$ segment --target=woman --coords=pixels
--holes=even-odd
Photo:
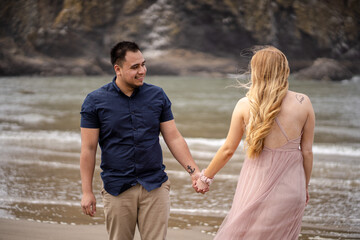
[[[196,184],[198,189],[206,192],[216,173],[229,161],[240,142],[245,131],[246,133],[245,143],[247,154],[240,175],[232,206],[229,213],[224,220],[215,238],[220,240],[241,239],[277,239],[297,239],[301,228],[301,223],[304,209],[309,199],[308,189],[313,161],[312,147],[314,134],[315,116],[310,100],[306,95],[288,90],[288,77],[290,72],[287,59],[283,53],[274,47],[266,47],[256,52],[251,60],[251,81],[249,90],[244,98],[239,100],[233,112],[230,128],[225,142],[216,154],[209,165],[202,173]]]

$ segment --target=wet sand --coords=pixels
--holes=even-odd
[[[32,239],[41,240],[61,240],[65,239],[84,240],[96,240],[107,239],[107,234],[104,225],[68,225],[44,223],[22,220],[0,219],[0,240],[28,240]],[[167,239],[175,240],[194,239],[208,240],[213,239],[213,236],[208,235],[196,229],[191,230],[177,229],[168,229]],[[137,231],[134,240],[140,240],[140,237]]]

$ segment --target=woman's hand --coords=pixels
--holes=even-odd
[[[306,186],[306,206],[308,203],[310,198],[308,188],[308,186]]]
[[[195,187],[197,188],[197,192],[200,193],[204,194],[205,193],[209,191],[209,185],[205,183],[202,181],[201,180],[199,177],[196,182],[196,183]]]

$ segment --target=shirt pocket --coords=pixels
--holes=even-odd
[[[142,127],[143,127],[145,131],[156,133],[160,132],[159,131],[160,123],[160,118],[162,110],[162,106],[159,104],[151,104],[153,105],[148,104],[146,105],[144,105],[141,110],[142,120],[141,118]]]

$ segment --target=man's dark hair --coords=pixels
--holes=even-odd
[[[116,64],[120,64],[118,65],[122,66],[122,64],[125,60],[125,58],[127,51],[135,52],[140,51],[139,47],[135,42],[124,41],[117,43],[111,50],[111,62],[113,66]]]

